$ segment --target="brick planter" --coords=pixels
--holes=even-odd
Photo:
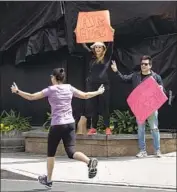
[[[138,144],[137,135],[133,135],[121,134],[119,135],[115,135],[107,136],[103,135],[85,136],[79,135],[77,136],[76,145],[76,150],[79,151],[83,152],[87,155],[91,157],[91,156],[98,157],[105,157],[128,156],[133,156],[139,151],[138,148]],[[49,133],[37,130],[35,131],[31,131],[23,133],[23,134],[25,138],[25,151],[27,152],[39,154],[46,154],[47,150],[47,136],[48,134]],[[176,151],[176,137],[173,136],[175,135],[165,133],[161,133],[161,149],[162,153],[167,153]],[[147,150],[149,154],[153,154],[153,150],[152,139],[151,135],[146,135],[146,138]],[[64,149],[62,142],[61,143],[58,147],[57,154],[58,155],[62,156],[66,155]]]
[[[1,152],[24,152],[25,150],[25,140],[22,134],[23,133],[15,130],[5,133],[1,133]]]

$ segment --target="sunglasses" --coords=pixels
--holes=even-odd
[[[142,65],[147,66],[150,64],[148,63],[141,63],[141,67]]]
[[[95,48],[102,48],[104,46],[95,46]]]

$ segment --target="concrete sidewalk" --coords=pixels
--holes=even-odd
[[[46,187],[38,183],[38,181],[20,180],[22,181],[16,180],[9,180],[2,179],[1,182],[1,191],[6,192],[12,192],[10,191],[19,192],[66,192],[113,192],[174,192],[177,190],[171,189],[156,189],[139,187],[119,186],[114,186],[106,185],[108,186],[103,185],[91,184],[68,183],[60,182],[55,182],[51,189],[50,190],[45,188]]]
[[[132,157],[106,158],[99,158],[98,175],[93,179],[88,179],[88,174],[86,165],[84,163],[75,161],[70,159],[57,157],[54,171],[53,176],[53,180],[56,181],[72,182],[81,183],[99,184],[108,185],[117,185],[136,186],[151,187],[169,189],[176,189],[176,152],[173,153],[166,154],[161,158],[156,158],[152,156],[146,157],[148,158],[139,159]],[[1,155],[1,169],[7,170],[16,173],[21,174],[28,177],[37,178],[41,174],[46,174],[46,156],[30,154],[26,153],[21,153],[9,154],[5,153]]]

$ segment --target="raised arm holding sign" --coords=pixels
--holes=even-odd
[[[78,16],[77,26],[75,31],[76,35],[76,39],[77,43],[82,43],[83,47],[87,50],[90,58],[89,65],[89,72],[87,78],[86,86],[86,90],[95,90],[97,86],[103,84],[105,87],[105,94],[97,99],[93,99],[89,101],[86,101],[85,105],[85,109],[83,115],[88,119],[92,119],[92,124],[88,132],[88,135],[97,134],[97,129],[96,131],[99,115],[103,116],[106,134],[109,135],[111,134],[110,124],[109,117],[109,81],[107,72],[111,59],[113,51],[113,43],[114,29],[110,25],[110,18],[109,11],[105,11],[87,12],[80,12]],[[90,43],[93,42],[89,49],[85,43]],[[109,42],[107,47],[104,42]],[[85,119],[84,117],[80,119]],[[79,125],[83,123],[79,123]]]

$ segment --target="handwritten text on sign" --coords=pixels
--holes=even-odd
[[[75,31],[76,35],[76,39],[77,43],[88,43],[97,42],[99,41],[104,42],[113,41],[113,31],[110,25],[110,15],[108,10],[104,10],[106,11],[87,12],[79,12],[77,24]]]
[[[164,92],[162,91],[157,83],[153,77],[150,77],[143,82],[136,88],[135,88],[129,96],[127,100],[128,104],[135,116],[137,120],[140,124],[144,123],[147,118],[154,112],[157,110],[166,102],[167,98]]]

